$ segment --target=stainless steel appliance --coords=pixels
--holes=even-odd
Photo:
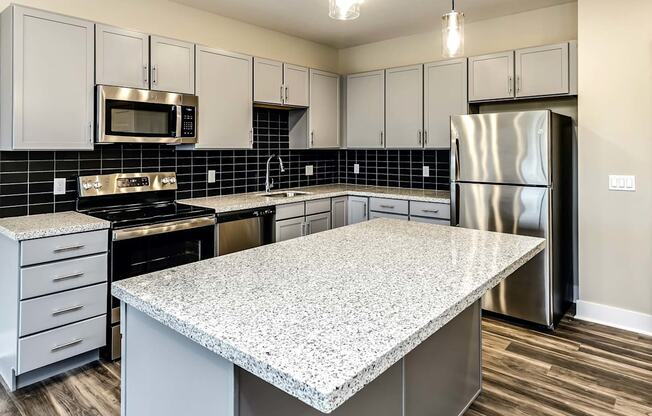
[[[268,207],[259,209],[247,210],[223,214],[218,214],[217,222],[218,224],[218,251],[219,255],[223,255],[256,247],[274,242],[274,225],[275,207]]]
[[[191,206],[175,202],[176,176],[174,172],[138,173],[87,176],[79,177],[79,196],[76,210],[111,222],[111,235],[109,251],[109,283],[136,276],[213,257],[215,253],[215,212],[211,209]],[[120,302],[107,293],[108,304],[107,345],[103,355],[110,360],[120,358]]]
[[[547,327],[553,327],[567,310],[572,301],[572,294],[574,258],[573,244],[576,238],[574,231],[576,216],[574,205],[573,140],[571,118],[547,111],[520,112],[453,116],[451,120],[451,224],[469,228],[540,237],[547,239],[546,249],[517,271],[483,298],[483,309]]]
[[[96,92],[97,102],[97,141],[101,143],[122,142],[182,144],[183,143],[196,143],[197,137],[198,97],[194,95],[180,94],[138,89],[99,85]]]

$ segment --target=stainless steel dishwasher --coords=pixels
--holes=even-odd
[[[217,215],[217,251],[219,256],[256,247],[272,243],[274,240],[274,227],[275,207],[266,207],[264,208],[225,213]]]

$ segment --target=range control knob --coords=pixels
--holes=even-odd
[[[96,181],[93,185],[94,188],[99,190],[100,189],[102,188],[102,183],[98,181]]]
[[[161,182],[163,183],[161,184],[166,184],[170,183],[170,178],[166,177],[164,177],[165,178],[162,178]]]
[[[176,178],[174,177],[170,177],[169,179],[169,183],[172,184],[176,183]]]
[[[88,190],[92,188],[93,186],[94,185],[90,182],[84,182],[82,185],[82,186],[84,190]]]

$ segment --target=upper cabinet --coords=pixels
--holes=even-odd
[[[478,56],[469,58],[468,66],[469,70],[469,101],[474,102],[535,97],[573,95],[577,95],[577,41],[571,41],[557,44],[528,48],[488,55]]]
[[[468,61],[469,74],[468,89],[469,101],[478,101],[504,99],[514,97],[514,51],[471,57]]]
[[[387,69],[385,73],[386,95],[386,148],[399,148],[422,147],[423,140],[423,64]]]
[[[195,94],[195,44],[156,36],[151,36],[150,40],[151,66],[151,89],[153,90],[191,94]]]
[[[385,143],[385,71],[382,70],[348,75],[346,86],[346,139],[348,148],[383,148]]]
[[[336,74],[310,69],[310,93],[309,124],[310,136],[309,147],[314,148],[335,148],[339,147],[339,111],[340,109],[339,76]]]
[[[450,117],[454,115],[467,114],[468,110],[467,97],[467,62],[466,58],[449,60],[424,64],[424,148],[450,148]]]
[[[284,82],[284,104],[289,106],[308,107],[310,104],[310,81],[308,68],[300,66],[288,64],[283,64]]]
[[[252,92],[252,57],[244,55],[198,46],[197,51],[197,91],[200,112],[198,118],[198,141],[193,147],[204,149],[216,149],[231,148],[248,149],[253,147],[252,121],[253,117]]]
[[[310,102],[309,97],[310,81],[308,68],[300,66],[288,64],[277,61],[261,58],[254,58],[254,101],[258,103],[284,105],[298,107],[308,107]]]
[[[516,68],[516,97],[536,96],[565,94],[569,93],[569,43],[560,44],[537,47],[517,50],[515,62]]]
[[[14,5],[5,9],[0,18],[2,37],[0,43],[0,106],[2,110],[0,118],[1,131],[0,143],[3,150],[35,149],[60,150],[64,149],[85,150],[93,148],[94,94],[94,23],[86,21]]]
[[[149,36],[145,34],[99,24],[95,28],[96,44],[96,84],[118,86],[145,89],[149,89]]]

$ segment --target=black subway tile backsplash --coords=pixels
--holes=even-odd
[[[127,172],[175,171],[178,176],[177,199],[223,195],[246,192],[259,192],[264,190],[266,160],[273,153],[283,158],[285,172],[281,173],[277,159],[272,161],[271,172],[275,189],[324,184],[343,183],[448,190],[448,151],[418,150],[289,150],[288,113],[282,110],[255,108],[254,113],[254,148],[250,150],[180,150],[174,146],[126,144],[97,145],[93,151],[28,151],[0,152],[0,217],[67,211],[75,209],[76,180],[78,176]],[[66,195],[53,195],[53,178],[66,178]],[[208,183],[208,170],[216,170],[216,183]],[[305,165],[314,165],[314,176],[305,176]],[[430,167],[430,177],[422,178],[422,168],[424,164]],[[360,174],[353,174],[354,163],[360,163]]]

